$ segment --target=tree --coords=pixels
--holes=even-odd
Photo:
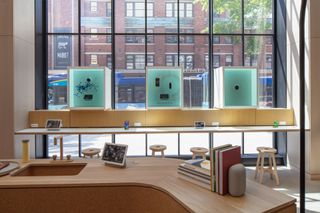
[[[245,33],[267,33],[272,31],[272,6],[273,0],[213,0],[213,11],[214,15],[212,28],[213,32],[217,34],[222,33],[242,33],[242,1],[244,1],[244,27]],[[247,37],[246,42],[246,55],[252,59],[253,56],[258,54],[260,47],[260,40],[253,37]],[[202,10],[208,11],[209,5],[209,0],[194,0],[194,3],[200,3],[202,6]],[[236,44],[241,41],[236,39],[232,41]],[[204,29],[204,31],[208,32],[208,29]]]

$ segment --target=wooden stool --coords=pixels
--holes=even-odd
[[[161,152],[161,157],[164,158],[164,150],[165,150],[168,148],[164,145],[152,145],[148,148],[151,150],[152,150],[152,156],[155,156],[156,151],[157,152]]]
[[[255,178],[257,178],[257,174],[259,173],[260,177],[260,182],[261,184],[263,180],[263,176],[265,171],[270,173],[270,178],[273,179],[273,175],[275,177],[276,181],[276,185],[279,185],[279,179],[277,171],[277,167],[275,158],[275,154],[277,151],[276,149],[267,147],[257,147],[258,154],[258,158],[256,164]],[[264,161],[266,153],[268,156],[269,164],[268,168],[264,168]]]
[[[193,147],[189,149],[191,150],[190,151],[193,153],[192,158],[193,159],[197,158],[195,157],[197,156],[201,156],[205,161],[206,159],[206,154],[208,151],[208,149],[207,148],[199,147]]]
[[[100,158],[99,154],[101,151],[100,149],[96,148],[88,148],[83,150],[82,151],[83,156],[84,154],[83,158],[87,157],[85,156],[90,156],[91,159],[94,155],[97,155],[99,159],[99,156]]]

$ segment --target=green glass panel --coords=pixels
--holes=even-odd
[[[76,69],[78,68],[69,69],[69,102],[70,108],[95,107],[105,107],[105,72],[104,68],[90,68],[86,69],[82,68]]]
[[[147,72],[147,102],[148,102],[147,106],[153,108],[158,108],[156,107],[165,108],[165,107],[172,108],[181,108],[181,82],[182,76],[181,68],[148,68]]]
[[[257,105],[257,70],[248,68],[225,68],[224,75],[224,105],[227,107],[235,106],[239,106],[256,107]]]

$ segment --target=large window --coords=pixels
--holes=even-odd
[[[79,0],[46,0],[47,16],[47,43],[48,105],[48,109],[61,109],[67,107],[67,66],[106,66],[111,69],[114,77],[113,88],[113,106],[117,109],[132,109],[145,108],[146,95],[145,84],[145,67],[150,66],[182,66],[184,70],[183,80],[184,86],[183,103],[185,107],[208,108],[213,105],[211,95],[210,86],[213,69],[222,66],[254,66],[259,68],[259,107],[270,107],[274,105],[273,75],[275,71],[274,48],[274,0],[211,0],[210,5],[208,0]],[[220,144],[218,135],[216,143]],[[186,149],[182,147],[183,153]]]

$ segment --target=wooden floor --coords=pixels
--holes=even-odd
[[[280,180],[280,185],[276,187],[275,181],[270,179],[269,174],[265,174],[263,184],[275,190],[283,193],[295,198],[299,201],[299,170],[294,168],[282,167],[278,167],[278,173]],[[320,181],[314,181],[306,180],[306,212],[311,213],[320,212]],[[254,172],[255,167],[247,167],[247,177],[252,180],[254,180]],[[299,207],[299,202],[297,202],[297,206]],[[258,182],[258,178],[256,181]]]

